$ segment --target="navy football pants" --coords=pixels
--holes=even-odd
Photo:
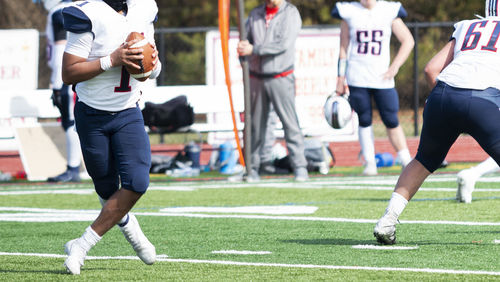
[[[424,111],[424,121],[418,151],[415,158],[430,172],[434,172],[439,166],[445,158],[449,150],[458,137],[462,133],[469,133],[479,144],[496,162],[500,164],[500,90],[489,88],[482,91],[452,87],[442,82],[438,82],[437,86],[433,89],[427,101]]]
[[[385,126],[390,129],[395,128],[399,125],[398,113],[399,109],[399,100],[397,91],[393,88],[385,89],[368,88],[349,86],[349,101],[351,106],[358,115],[359,125],[362,127],[369,127],[372,123],[372,101],[371,97],[373,96],[376,105],[382,120]]]
[[[75,118],[77,131],[79,135],[83,156],[87,170],[93,181],[97,194],[104,199],[109,199],[113,193],[118,190],[120,179],[122,188],[140,193],[145,193],[149,184],[149,172],[151,164],[151,155],[149,138],[144,128],[144,123],[141,111],[138,107],[128,109],[114,113],[94,109],[81,102],[77,102],[75,106]]]

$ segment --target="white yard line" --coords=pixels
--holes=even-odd
[[[387,267],[354,266],[319,265],[307,264],[292,264],[270,263],[262,263],[244,262],[232,261],[210,260],[186,259],[179,259],[167,258],[165,255],[157,257],[157,262],[191,263],[194,264],[212,264],[223,265],[244,266],[267,267],[293,268],[310,269],[350,270],[384,271],[407,272],[446,274],[482,275],[500,276],[500,272],[490,271],[466,270],[441,269],[421,268],[409,268]],[[66,255],[54,254],[32,253],[16,253],[0,252],[0,256],[22,256],[37,257],[60,258],[66,258]],[[139,258],[135,256],[88,256],[86,260],[138,260]]]
[[[347,190],[386,191],[393,190],[399,176],[395,175],[387,176],[365,177],[325,177],[311,178],[311,181],[300,183],[294,182],[287,179],[265,179],[259,183],[231,182],[223,180],[201,182],[151,183],[148,191],[183,191],[188,192],[203,189],[226,189],[251,188],[282,189],[318,189]],[[6,186],[3,190],[0,186],[0,196],[16,195],[59,194],[89,195],[95,193],[90,183],[87,188],[83,185],[57,185],[37,184],[31,185],[18,185]],[[456,182],[456,176],[452,175],[431,175],[425,183]],[[422,187],[420,191],[454,192],[458,188],[454,187]],[[485,176],[477,181],[487,183],[496,182],[500,182],[500,176]],[[500,191],[500,189],[484,188],[477,188],[474,192],[495,192]],[[7,191],[1,191],[7,189]]]
[[[235,250],[222,250],[218,251],[213,251],[210,253],[215,254],[224,254],[243,255],[263,255],[272,254],[272,252],[268,251],[249,251],[245,250],[241,251]]]
[[[351,247],[355,249],[360,249],[379,250],[414,250],[420,248],[417,246],[393,246],[373,245],[355,245]]]
[[[28,219],[35,219],[35,222],[43,221],[45,222],[50,221],[50,216],[54,216],[54,221],[90,221],[98,215],[99,210],[67,210],[31,208],[15,207],[0,207],[0,211],[7,211],[12,213],[0,213],[0,221],[16,221],[33,222]],[[378,219],[363,219],[341,218],[319,217],[293,216],[248,215],[216,214],[186,213],[173,213],[151,212],[133,212],[133,214],[141,216],[176,217],[203,218],[224,219],[222,218],[240,219],[282,220],[293,221],[308,221],[331,222],[360,223],[376,223]],[[401,220],[400,224],[424,224],[447,225],[480,226],[500,226],[500,222],[478,222],[456,221],[438,221],[416,220]],[[20,212],[19,214],[11,212]]]

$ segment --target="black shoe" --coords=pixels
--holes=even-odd
[[[73,169],[69,169],[57,176],[53,177],[49,177],[47,180],[47,182],[81,182],[80,176],[78,171]]]
[[[259,174],[264,175],[268,175],[277,174],[277,170],[275,166],[271,163],[262,163],[259,169]]]

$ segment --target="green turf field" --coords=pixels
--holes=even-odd
[[[472,204],[459,204],[454,200],[456,191],[455,174],[450,172],[437,174],[428,179],[404,212],[397,227],[397,248],[383,248],[375,242],[372,232],[376,220],[382,215],[397,178],[398,168],[382,170],[383,175],[375,177],[359,177],[356,171],[337,167],[334,175],[313,177],[307,183],[295,183],[289,178],[267,178],[257,184],[233,183],[222,180],[173,181],[162,176],[154,176],[150,189],[133,210],[146,234],[157,249],[158,261],[149,267],[140,261],[117,228],[112,229],[90,252],[79,277],[66,274],[63,264],[65,258],[63,247],[64,243],[79,236],[97,215],[100,205],[90,183],[67,185],[51,185],[36,183],[13,183],[0,185],[0,281],[70,281],[74,280],[97,281],[240,281],[385,280],[500,280],[500,245],[496,240],[500,240],[500,175],[490,175],[481,179],[473,196]]]

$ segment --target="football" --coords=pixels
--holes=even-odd
[[[131,32],[128,36],[126,40],[127,42],[131,41],[135,39],[141,40],[128,48],[143,48],[143,56],[144,56],[143,60],[140,60],[137,62],[142,69],[136,69],[126,66],[126,70],[129,72],[132,77],[140,81],[144,81],[148,79],[151,74],[154,67],[152,55],[154,51],[154,47],[141,33],[137,32]]]

